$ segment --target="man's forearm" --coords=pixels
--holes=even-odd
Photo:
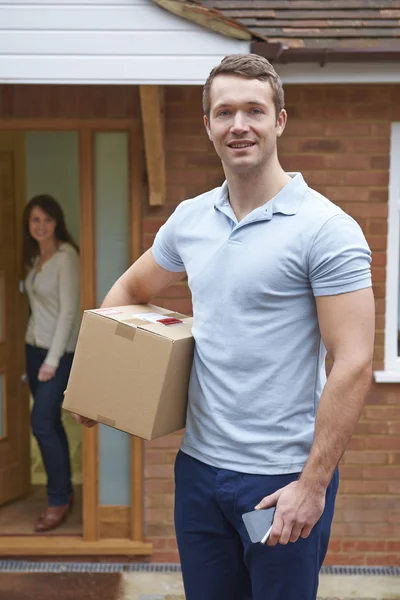
[[[119,278],[113,286],[108,293],[101,304],[101,308],[132,305],[139,304],[143,304],[150,300],[139,299],[133,290],[128,290]]]
[[[315,435],[310,454],[300,478],[303,483],[321,489],[327,487],[351,437],[358,422],[371,381],[371,365],[350,364],[340,360],[333,365],[321,398],[316,417]]]

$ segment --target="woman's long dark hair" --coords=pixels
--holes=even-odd
[[[57,241],[70,243],[79,253],[79,248],[68,231],[65,222],[63,211],[59,204],[51,195],[46,194],[42,194],[34,197],[28,202],[24,210],[22,219],[23,225],[23,262],[25,268],[31,268],[35,258],[40,254],[39,244],[31,235],[29,231],[29,223],[31,212],[34,207],[38,207],[56,222],[55,235]]]

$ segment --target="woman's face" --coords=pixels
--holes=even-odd
[[[33,239],[39,243],[47,242],[55,239],[56,220],[51,217],[38,206],[34,206],[30,212],[29,221],[29,232]]]

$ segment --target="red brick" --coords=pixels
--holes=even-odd
[[[392,112],[392,105],[387,103],[383,104],[376,104],[361,105],[357,103],[350,104],[350,114],[353,118],[362,119],[374,119],[387,120],[391,118]]]
[[[333,201],[338,203],[343,202],[348,202],[352,203],[357,202],[368,202],[368,188],[364,187],[357,186],[353,187],[349,186],[341,186],[337,187],[332,187],[326,188],[326,196]],[[383,232],[380,231],[376,233],[385,233],[386,228]]]
[[[389,486],[387,482],[380,480],[376,481],[370,480],[366,481],[354,480],[350,480],[346,481],[342,481],[340,487],[343,493],[355,494],[387,494],[389,491]]]
[[[175,536],[175,528],[173,524],[149,523],[146,519],[145,524],[145,531],[146,537],[150,537],[154,536],[158,538],[162,537],[167,538],[171,538],[169,537]]]
[[[389,565],[394,566],[400,564],[400,553],[394,554],[379,553],[381,554],[366,555],[366,564],[375,566],[377,565],[382,566]]]
[[[382,465],[387,463],[387,459],[385,454],[380,452],[368,452],[364,451],[360,452],[356,451],[346,451],[344,458],[345,465],[357,464]]]
[[[364,449],[365,445],[365,438],[363,437],[357,437],[353,436],[350,440],[347,446],[346,453],[350,450],[360,450]]]
[[[357,424],[356,429],[356,434],[373,435],[386,434],[388,430],[388,425],[384,422],[371,422],[367,423],[363,421]],[[366,440],[367,438],[363,438]]]
[[[379,524],[375,523],[376,524],[364,524],[364,532],[366,537],[387,539],[400,537],[400,526],[398,525],[387,524],[383,523]]]
[[[400,495],[400,481],[389,481],[388,484],[388,489],[389,493],[393,494]]]
[[[169,465],[173,464],[175,461],[176,452],[173,450],[170,452],[160,449],[154,449],[150,448],[146,450],[146,460],[148,464]]]
[[[337,136],[347,138],[354,138],[361,137],[363,138],[371,136],[371,124],[364,122],[358,123],[355,121],[347,121],[343,120],[345,121],[332,124],[328,122],[325,126],[325,132],[327,136],[332,137]],[[306,127],[306,123],[302,126]],[[304,134],[306,135],[306,131]]]
[[[314,121],[316,122],[305,122],[298,120],[289,119],[286,127],[284,136],[282,138],[286,138],[290,139],[298,136],[302,138],[306,137],[323,136],[326,132],[326,124],[323,122]]]
[[[338,522],[335,517],[332,527],[332,532],[334,537],[338,537],[342,538],[349,537],[364,537],[364,525],[361,523],[346,523]]]
[[[155,552],[152,557],[153,562],[168,563],[179,563],[180,561],[178,552],[177,551],[175,552]]]
[[[365,412],[365,418],[368,420],[400,420],[400,408],[395,407],[379,406],[374,407],[366,407]]]
[[[359,217],[369,218],[373,217],[379,218],[386,219],[388,214],[388,206],[385,204],[375,204],[371,202],[364,202],[358,201],[356,202],[348,202],[346,205],[346,211],[358,221],[359,221]],[[354,196],[359,198],[358,194],[354,193]]]
[[[174,492],[174,481],[171,479],[146,479],[145,484],[146,493],[149,494],[153,493],[156,494],[168,494]]]
[[[359,153],[364,154],[368,154],[376,156],[377,154],[388,155],[390,147],[390,138],[369,138],[367,143],[362,139],[348,139],[346,143],[347,148],[347,152],[356,154]]]
[[[369,171],[348,171],[346,174],[346,181],[348,185],[376,186],[376,187],[388,185],[388,171],[375,171],[371,170]]]
[[[374,541],[364,540],[360,541],[356,540],[343,540],[342,545],[342,550],[345,552],[349,551],[373,552],[383,552],[387,549],[386,547],[387,545],[385,541]]]
[[[372,251],[377,250],[386,250],[387,244],[387,240],[385,236],[381,235],[382,236],[369,235],[368,238],[369,244],[371,248]],[[383,223],[384,227],[384,234],[386,234],[387,228],[387,227],[386,223]],[[371,232],[372,234],[370,226],[368,229],[370,234]]]
[[[164,525],[173,523],[173,510],[171,506],[167,508],[146,508],[145,512],[146,518],[147,523],[159,523]]]
[[[173,465],[159,465],[147,464],[145,468],[146,477],[150,478],[154,478],[169,479],[173,477]]]
[[[389,437],[367,437],[365,440],[365,449],[384,450],[395,450],[400,451],[400,438],[396,436],[391,438]]]
[[[361,565],[365,564],[365,555],[361,553],[344,553],[346,554],[338,553],[329,553],[329,563],[326,564],[337,565]]]
[[[374,479],[376,480],[381,479],[385,480],[398,479],[400,478],[400,467],[386,466],[382,466],[378,467],[367,467],[363,469],[362,474],[362,478],[367,479]]]
[[[400,554],[400,540],[394,541],[389,540],[386,544],[388,553],[389,552],[399,552]]]
[[[320,155],[304,155],[290,156],[284,155],[281,160],[282,164],[286,170],[302,171],[309,169],[322,169],[325,165],[324,161],[324,157]]]

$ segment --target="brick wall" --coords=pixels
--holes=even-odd
[[[383,365],[388,177],[391,121],[400,120],[400,87],[356,86],[289,86],[286,90],[286,101],[289,118],[286,131],[280,142],[281,162],[285,169],[302,172],[310,185],[339,205],[359,222],[373,251],[373,277],[376,302],[376,342],[374,368],[381,369]],[[342,462],[340,492],[337,503],[332,539],[327,564],[366,564],[373,565],[400,564],[400,385],[374,384],[359,424]],[[143,225],[144,247],[150,247],[155,233],[177,202],[220,184],[223,178],[219,162],[203,129],[199,88],[168,88],[166,105],[167,129],[168,204],[164,209],[146,209]],[[181,436],[175,435],[148,444],[146,467],[146,499],[147,529],[155,544],[154,561],[178,561],[173,526],[173,487],[171,482],[174,458]],[[179,310],[188,310],[190,303],[186,287],[181,284],[173,287],[160,301]]]
[[[400,86],[288,86],[286,94],[289,123],[280,144],[281,161],[286,170],[301,170],[309,184],[338,204],[360,223],[373,251],[373,278],[376,301],[377,327],[374,368],[381,369],[383,365],[388,168],[389,164],[390,122],[400,120]],[[342,462],[340,491],[327,563],[332,564],[400,564],[400,389],[398,385],[373,384],[363,415]],[[150,247],[155,233],[179,201],[221,184],[223,177],[219,162],[203,130],[199,88],[177,86],[166,89],[166,120],[168,187],[167,202],[164,207],[144,207],[143,230],[143,249]],[[138,117],[137,88],[118,86],[17,86],[0,86],[0,117]],[[178,561],[173,526],[173,463],[180,438],[178,434],[146,444],[146,530],[154,545],[153,561]],[[190,296],[185,283],[172,286],[157,302],[183,312],[190,312]]]

